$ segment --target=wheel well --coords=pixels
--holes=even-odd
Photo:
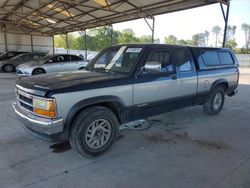
[[[44,71],[46,73],[45,69],[38,67],[39,68],[35,68],[32,72],[32,76],[34,72],[34,71],[40,69]]]
[[[101,102],[103,103],[99,103],[85,106],[79,109],[74,115],[74,117],[73,117],[71,122],[70,123],[70,129],[71,127],[71,126],[75,119],[78,114],[87,108],[89,108],[95,106],[101,106],[105,107],[109,109],[114,113],[117,118],[119,123],[123,122],[122,121],[122,114],[121,110],[122,110],[118,102]]]
[[[227,82],[221,82],[219,83],[214,83],[214,84],[212,88],[213,89],[216,87],[220,87],[218,86],[223,87],[224,91],[226,92],[228,90],[229,86]]]

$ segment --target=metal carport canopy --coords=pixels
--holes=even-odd
[[[229,5],[230,0],[138,0],[134,1],[130,0],[122,0],[124,1],[116,0],[0,0],[0,29],[5,32],[20,32],[28,34],[36,34],[49,35],[62,34],[70,32],[84,30],[101,26],[110,25],[121,22],[143,18],[152,18],[157,15],[199,7],[216,3],[221,3]]]

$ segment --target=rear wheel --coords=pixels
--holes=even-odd
[[[112,111],[105,107],[99,106],[93,106],[95,107],[90,107],[84,110],[78,114],[73,123],[70,133],[70,143],[73,149],[74,149],[82,155],[88,157],[98,156],[107,150],[114,142],[117,135],[118,126],[118,122],[116,117]]]
[[[6,72],[14,72],[15,71],[15,67],[14,66],[10,64],[6,64],[5,66],[4,64],[3,71]]]
[[[203,106],[205,113],[207,113],[209,115],[215,115],[219,114],[223,107],[224,106],[225,94],[223,87],[219,86],[214,89],[213,90],[210,95],[206,102],[205,102]]]
[[[37,69],[33,70],[32,75],[34,75],[45,74],[46,73],[44,69],[39,68],[35,68]]]

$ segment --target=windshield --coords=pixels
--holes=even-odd
[[[16,56],[12,58],[13,60],[16,59],[22,59],[22,57],[24,57],[29,53],[23,53],[25,54],[21,54]]]
[[[109,48],[103,52],[102,53],[99,57],[92,62],[90,66],[92,70],[104,70],[108,72],[109,71],[120,73],[124,73],[128,74],[130,72],[137,61],[142,50],[142,48],[140,47],[131,47],[123,46],[121,47],[115,47]]]

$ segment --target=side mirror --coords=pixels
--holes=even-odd
[[[149,72],[145,67],[141,67],[141,69],[137,71],[137,75],[138,77],[143,75],[144,74],[145,74]]]
[[[53,60],[48,60],[49,63],[53,63]]]

